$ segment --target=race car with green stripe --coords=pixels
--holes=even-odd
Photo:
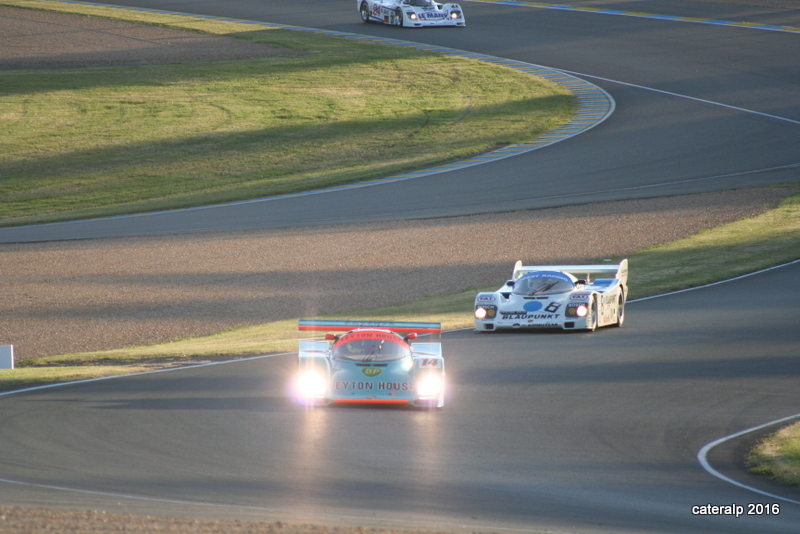
[[[366,404],[401,405],[430,408],[442,408],[445,400],[445,371],[440,342],[415,342],[420,335],[441,333],[441,323],[366,321],[345,321],[300,319],[298,328],[302,331],[326,332],[324,339],[308,339],[299,341],[298,368],[292,389],[295,399],[305,405]],[[345,331],[341,334],[334,334],[335,331]]]

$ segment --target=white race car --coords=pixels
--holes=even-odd
[[[594,331],[598,326],[621,326],[624,320],[624,311],[627,295],[628,261],[623,260],[617,265],[523,266],[520,260],[515,264],[512,277],[506,284],[493,293],[478,293],[475,302],[475,330],[481,332],[505,329],[553,329]],[[593,274],[602,276],[592,279]]]
[[[443,26],[465,26],[465,19],[461,7],[454,3],[440,4],[432,0],[357,0],[357,7],[363,22],[381,22],[386,24],[404,27]]]

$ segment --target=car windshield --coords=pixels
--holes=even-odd
[[[393,361],[402,359],[409,356],[409,350],[400,337],[393,334],[381,332],[352,332],[345,335],[336,342],[333,349],[333,358],[355,361]]]
[[[432,0],[405,0],[404,2],[405,4],[417,7],[425,7],[433,5],[433,4]]]
[[[516,295],[530,296],[535,295],[548,295],[564,293],[573,290],[575,286],[571,279],[565,275],[558,273],[553,273],[550,275],[543,273],[538,273],[525,276],[514,283],[513,293]]]

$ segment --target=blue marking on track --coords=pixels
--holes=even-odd
[[[597,86],[570,74],[547,67],[478,53],[408,41],[396,40],[346,32],[330,31],[273,23],[149,9],[88,2],[77,0],[45,0],[55,2],[141,11],[185,17],[190,17],[252,25],[256,24],[266,28],[324,34],[337,37],[389,44],[397,46],[409,46],[432,52],[485,62],[501,67],[512,68],[528,74],[547,79],[564,87],[576,97],[578,104],[576,115],[569,122],[530,141],[514,144],[460,161],[362,182],[315,190],[227,203],[213,206],[236,205],[316,194],[352,188],[365,187],[438,174],[499,160],[540,149],[572,137],[593,128],[608,118],[615,110],[615,102],[609,94]],[[112,217],[107,219],[143,216],[155,213],[204,209],[212,206],[198,206],[197,207]],[[516,2],[502,2],[515,5],[523,5]]]
[[[749,23],[690,17],[645,13],[621,10],[591,8],[591,7],[554,4],[508,0],[472,0],[482,3],[563,11],[572,11],[590,14],[598,14],[680,22],[734,27],[738,28],[791,33],[800,33],[800,28],[785,26]]]

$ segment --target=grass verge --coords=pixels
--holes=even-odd
[[[747,458],[747,464],[751,472],[766,475],[784,484],[792,486],[800,486],[800,423],[795,423],[765,438],[750,452]]]
[[[47,367],[22,367],[11,370],[0,370],[0,391],[6,391],[78,380],[84,380],[142,372],[153,369],[153,367],[140,363],[135,364],[97,365],[92,364],[77,366],[66,364]]]
[[[628,256],[630,267],[630,300],[710,283],[788,262],[800,258],[800,184],[791,184],[792,193],[777,207],[757,217],[738,221],[668,244],[647,248]],[[288,352],[296,351],[298,335],[296,318],[264,324],[233,329],[209,336],[183,339],[159,345],[27,359],[20,363],[22,369],[86,366],[144,365],[189,363],[198,359],[225,359],[257,354]],[[327,318],[359,318],[380,320],[441,322],[445,329],[467,328],[473,324],[472,311],[475,292],[495,288],[503,281],[486,281],[493,285],[443,297],[436,297],[383,308],[360,310]],[[0,389],[10,387],[7,381],[18,370],[0,371]],[[597,258],[585,258],[588,263],[599,262]]]
[[[296,192],[392,175],[470,156],[512,143],[529,140],[570,120],[576,109],[576,98],[566,89],[540,78],[483,62],[378,43],[245,24],[38,0],[0,0],[0,5],[52,10],[131,21],[242,39],[284,50],[288,55],[258,59],[117,67],[3,71],[0,91],[0,225],[18,225],[204,205]]]

